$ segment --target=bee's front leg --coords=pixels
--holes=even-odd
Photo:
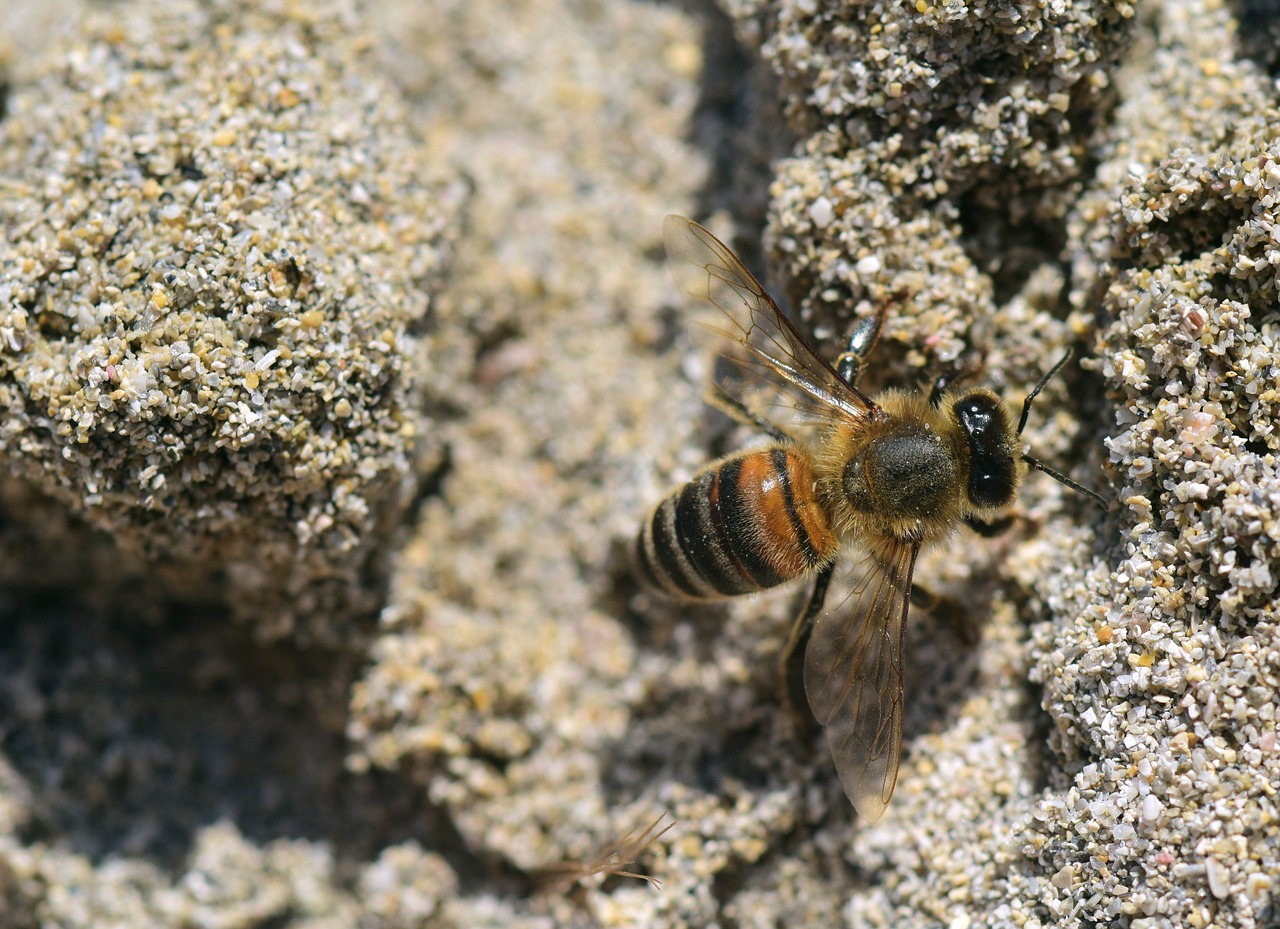
[[[1011,528],[1015,521],[1015,516],[1007,515],[989,522],[973,517],[965,517],[964,521],[969,528],[985,538],[992,538],[1003,534]]]

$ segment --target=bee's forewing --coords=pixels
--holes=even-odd
[[[828,743],[845,791],[864,821],[878,821],[893,792],[901,753],[903,693],[902,652],[903,634],[909,606],[912,574],[919,544],[894,540],[868,554],[866,570],[848,599],[817,619],[805,655],[805,688],[814,717],[826,730]]]
[[[786,429],[793,423],[804,426],[839,418],[863,422],[876,407],[867,397],[843,379],[814,349],[786,317],[769,294],[726,245],[696,221],[670,214],[664,222],[664,239],[670,268],[677,284],[691,305],[709,305],[719,310],[718,320],[707,327],[717,337],[715,382],[724,394],[755,414]]]

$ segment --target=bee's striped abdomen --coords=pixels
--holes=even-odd
[[[640,573],[650,584],[671,595],[698,598],[732,596],[775,586],[823,565],[833,557],[839,544],[815,495],[810,459],[793,449],[777,446],[733,456],[704,472],[659,503],[638,536],[636,558]]]

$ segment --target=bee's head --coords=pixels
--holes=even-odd
[[[1020,482],[1022,470],[1019,466],[1019,443],[1007,408],[1001,399],[989,390],[975,389],[964,394],[955,400],[951,411],[968,441],[970,467],[966,490],[971,506],[981,509],[1001,509],[1013,503]]]

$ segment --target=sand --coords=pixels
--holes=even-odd
[[[1279,905],[1276,575],[1280,572],[1275,363],[1280,167],[1275,48],[1250,10],[1211,2],[825,5],[814,0],[693,10],[634,3],[172,3],[62,3],[0,3],[5,73],[0,170],[0,449],[8,476],[0,490],[0,924],[7,926],[308,927],[1269,926]],[[625,550],[650,506],[707,462],[751,438],[701,402],[707,363],[662,263],[661,217],[671,211],[702,219],[769,278],[827,352],[857,315],[894,304],[867,386],[916,386],[959,364],[1015,403],[1068,346],[1080,356],[1038,398],[1024,436],[1036,456],[1107,497],[1108,512],[1043,475],[1028,476],[1011,533],[989,541],[965,535],[924,557],[917,573],[980,621],[979,645],[919,610],[909,625],[904,756],[895,799],[875,826],[858,823],[821,740],[784,712],[775,665],[803,586],[705,608],[664,602],[633,581]],[[632,865],[663,886],[599,873],[548,891],[543,868],[583,860],[666,811],[675,824]]]

